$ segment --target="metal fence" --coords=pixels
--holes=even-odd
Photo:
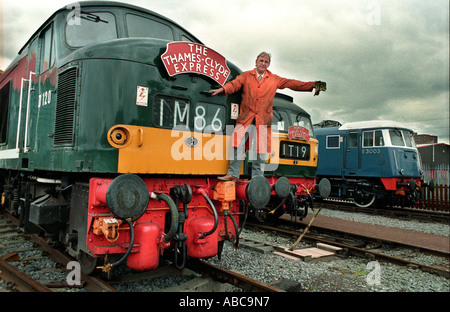
[[[424,191],[423,198],[424,204],[424,208],[429,210],[442,211],[450,211],[450,200],[449,202],[450,194],[450,188],[448,185],[444,185],[440,184],[441,185],[435,185],[433,193],[427,187]]]
[[[427,187],[424,191],[423,197],[424,201],[424,205],[426,209],[441,211],[450,211],[450,170],[449,165],[443,164],[437,165],[423,165],[422,168],[424,172],[424,178],[425,182],[430,183],[433,179],[435,187],[433,193]]]
[[[423,165],[422,168],[424,172],[424,179],[427,183],[428,182],[432,179],[434,180],[435,185],[450,185],[450,166],[447,164],[431,165],[427,164],[429,165]]]

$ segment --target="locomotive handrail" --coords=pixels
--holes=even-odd
[[[20,148],[19,147],[20,132],[21,118],[22,107],[23,97],[23,89],[24,81],[28,81],[27,79],[23,78],[21,78],[21,87],[19,101],[18,120],[17,128],[16,145],[16,149]]]
[[[28,152],[29,151],[29,147],[27,146],[28,140],[28,123],[29,117],[30,103],[31,83],[32,83],[31,76],[37,74],[33,72],[31,70],[29,74],[28,85],[27,105],[26,115],[25,126],[24,143],[23,150],[24,152]]]

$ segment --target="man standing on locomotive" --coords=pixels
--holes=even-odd
[[[262,52],[257,56],[255,69],[244,72],[220,88],[210,90],[212,96],[220,94],[232,94],[242,89],[242,98],[240,107],[240,111],[233,134],[232,145],[233,143],[233,154],[231,157],[227,175],[217,178],[223,181],[236,181],[239,179],[243,150],[249,129],[252,125],[256,126],[257,142],[257,156],[252,165],[252,178],[258,175],[263,175],[264,170],[263,166],[266,158],[266,154],[271,152],[271,128],[273,116],[273,102],[277,89],[281,89],[288,88],[295,91],[311,91],[315,89],[315,95],[318,95],[320,91],[326,91],[326,83],[319,81],[307,82],[279,77],[268,70],[271,60],[271,55],[266,52]]]

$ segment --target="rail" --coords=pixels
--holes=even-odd
[[[15,254],[11,253],[4,256],[0,257],[0,278],[13,285],[16,290],[20,292],[51,292],[50,289],[31,278],[27,275],[18,269],[8,263],[9,258],[18,256]]]
[[[236,286],[241,288],[247,292],[283,292],[285,291],[277,288],[252,279],[236,272],[231,271],[223,269],[214,265],[201,260],[195,259],[191,259],[187,265],[188,268],[201,274],[219,281],[229,283]]]

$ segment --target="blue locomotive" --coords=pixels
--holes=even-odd
[[[338,122],[327,120],[315,125],[314,131],[319,142],[319,157],[317,175],[318,180],[326,178],[331,182],[331,192],[329,198],[335,198],[353,201],[357,206],[368,207],[374,204],[386,206],[401,204],[402,205],[418,205],[422,199],[421,189],[425,185],[421,177],[422,173],[420,155],[415,145],[413,131],[392,121],[383,121],[379,120],[373,121],[353,122],[342,124]]]

